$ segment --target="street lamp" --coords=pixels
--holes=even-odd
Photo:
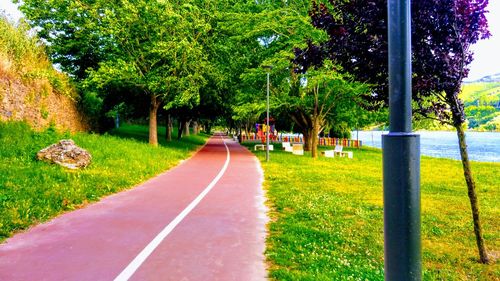
[[[267,70],[267,109],[266,128],[266,162],[270,161],[269,160],[269,133],[270,129],[269,124],[269,99],[270,79],[270,71],[272,70],[273,66],[269,65],[264,65],[263,68]]]
[[[384,242],[385,280],[389,281],[398,280],[421,281],[420,201],[420,140],[419,135],[412,133],[411,80],[412,76],[411,65],[411,37],[410,0],[388,0],[389,94],[390,124],[390,132],[383,136],[383,172],[384,194]]]

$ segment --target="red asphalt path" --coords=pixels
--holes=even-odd
[[[257,159],[248,151],[236,142],[217,136],[211,138],[205,146],[191,158],[175,168],[154,178],[135,188],[106,198],[86,208],[62,215],[51,221],[14,236],[0,246],[0,280],[87,280],[129,280],[124,271],[135,263],[137,270],[128,271],[131,280],[266,280],[264,260],[265,225],[266,221],[263,193],[261,189],[262,173]],[[192,211],[184,217],[139,265],[133,261],[155,238],[185,210],[212,183],[213,187]],[[224,166],[229,159],[227,169],[221,176]],[[213,184],[218,174],[220,180]]]

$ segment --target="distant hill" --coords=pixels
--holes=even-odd
[[[500,82],[500,73],[495,73],[497,74],[493,74],[485,76],[477,80],[471,81],[464,81],[465,84],[477,83],[486,82]]]
[[[468,128],[476,130],[500,131],[500,74],[483,77],[479,82],[465,83],[462,88],[461,99],[464,101],[466,117],[468,121]]]
[[[464,84],[462,88],[461,99],[464,101],[465,105],[475,105],[477,106],[482,105],[486,106],[487,105],[493,106],[499,108],[500,96],[500,81],[496,82],[480,82],[468,83]]]
[[[498,74],[494,74],[492,75],[486,76],[478,80],[477,82],[500,82],[500,73],[496,73]]]

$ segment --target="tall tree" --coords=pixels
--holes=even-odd
[[[233,64],[236,68],[233,73],[239,73],[233,81],[237,81],[238,88],[235,92],[233,117],[242,124],[247,124],[249,120],[265,111],[266,91],[266,72],[262,69],[262,65],[273,65],[270,75],[271,87],[271,116],[277,116],[282,110],[278,96],[290,91],[291,66],[290,61],[293,57],[293,46],[303,46],[305,38],[310,38],[315,41],[326,38],[324,32],[315,29],[309,25],[307,12],[311,3],[307,0],[303,1],[251,1],[237,11],[233,13],[232,20],[223,23],[225,28],[234,33],[230,38],[234,45],[238,64]],[[289,119],[288,124],[293,122]]]
[[[346,120],[342,120],[346,112],[355,112],[357,107],[361,102],[361,98],[366,92],[366,88],[363,84],[350,81],[348,76],[337,71],[332,63],[328,60],[323,67],[316,69],[310,69],[299,81],[299,86],[298,91],[291,91],[290,94],[283,103],[288,109],[292,118],[297,126],[301,127],[304,137],[304,142],[309,146],[313,159],[318,156],[317,146],[319,141],[318,137],[328,124],[338,124]],[[348,119],[352,119],[350,115]]]
[[[412,34],[413,78],[412,84],[413,98],[417,105],[416,111],[423,115],[452,125],[456,129],[471,208],[477,245],[481,263],[489,263],[482,233],[476,189],[469,162],[464,131],[464,108],[459,96],[462,80],[468,76],[468,66],[474,58],[470,46],[490,35],[485,15],[488,0],[412,0]],[[328,0],[332,7],[328,8],[326,4],[318,4],[315,0],[310,14],[313,25],[327,32],[330,40],[318,45],[310,43],[306,49],[296,49],[296,61],[301,67],[302,71],[314,65],[321,65],[325,58],[333,59],[343,66],[345,70],[355,75],[358,80],[372,84],[372,94],[369,98],[373,105],[380,105],[387,101],[388,69],[387,46],[387,12],[385,0],[338,1]]]
[[[423,98],[419,103],[421,112],[428,117],[437,117],[441,122],[449,124],[455,128],[457,133],[465,180],[468,188],[468,195],[470,201],[477,245],[481,263],[488,263],[489,259],[483,237],[475,182],[473,177],[469,160],[465,136],[465,121],[464,106],[459,96],[463,79],[467,77],[469,70],[468,65],[473,61],[473,54],[470,47],[480,39],[488,38],[489,34],[485,12],[489,0],[456,0],[436,1],[427,0],[423,1],[414,1],[413,6],[414,11],[420,11],[414,13],[415,22],[413,26],[415,39],[413,40],[415,57],[422,62],[414,66],[415,71],[420,74],[414,81],[417,94],[427,96],[432,94],[433,98],[429,106]]]
[[[21,4],[20,9],[23,12],[31,26],[36,28],[37,34],[48,46],[47,50],[53,62],[59,64],[63,70],[78,79],[83,79],[87,76],[86,69],[97,67],[99,63],[105,59],[110,50],[110,46],[108,41],[109,37],[102,34],[100,26],[102,22],[99,20],[98,13],[102,12],[96,4],[96,0],[81,0],[77,1],[57,0],[48,1],[34,0],[15,0],[12,2]]]
[[[101,87],[110,83],[121,83],[140,90],[150,98],[149,121],[149,142],[153,145],[158,145],[157,132],[157,112],[162,103],[168,109],[175,106],[184,106],[199,102],[199,88],[204,82],[203,74],[206,61],[202,47],[197,41],[201,34],[207,32],[210,27],[203,22],[197,15],[199,11],[193,6],[188,4],[176,5],[167,1],[121,0],[119,5],[104,5],[101,19],[103,32],[111,36],[114,48],[112,56],[99,64],[98,68],[92,71],[88,79],[89,83]]]

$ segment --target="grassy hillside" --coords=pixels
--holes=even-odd
[[[111,135],[80,134],[59,133],[51,129],[41,132],[34,132],[24,123],[0,123],[0,241],[30,226],[47,220],[63,212],[79,208],[104,196],[129,188],[150,178],[178,164],[180,160],[186,158],[208,138],[204,135],[192,136],[168,143],[163,142],[160,147],[154,148],[147,144],[148,136],[147,126],[126,126],[114,131]],[[37,151],[64,138],[72,138],[76,144],[90,152],[93,158],[91,165],[85,169],[74,171],[35,160]],[[164,135],[164,128],[161,129],[159,134]]]
[[[57,71],[48,59],[43,46],[36,37],[28,36],[29,32],[29,27],[21,23],[16,26],[10,23],[4,16],[0,15],[0,76],[12,80],[16,80],[20,81],[32,91],[37,92],[43,92],[54,91],[67,96],[76,97],[76,93],[70,84],[67,76]]]
[[[76,101],[78,96],[68,77],[55,69],[47,57],[44,47],[36,37],[30,36],[35,32],[30,32],[27,26],[21,23],[17,25],[12,24],[0,14],[0,121],[27,121],[32,127],[40,130],[46,128],[52,124],[65,130],[78,131],[84,131],[88,129],[86,118],[77,110]]]
[[[472,83],[464,84],[461,96],[464,102],[466,115],[469,122],[469,129],[496,131],[500,131],[500,82],[478,82],[476,83]]]
[[[462,90],[461,97],[466,105],[476,105],[480,104],[485,105],[496,105],[500,100],[500,82],[478,82],[474,83],[468,83],[463,85]]]
[[[268,203],[271,208],[271,219],[266,254],[270,267],[270,278],[277,280],[383,280],[383,235],[382,156],[380,150],[366,148],[354,151],[354,158],[319,158],[315,160],[308,155],[298,156],[277,150],[272,152],[270,162],[265,163],[265,152],[255,152],[261,161],[264,169]],[[469,202],[460,161],[423,157],[421,171],[423,276],[423,280],[500,280],[500,267],[498,262],[493,265],[482,265],[476,262],[478,258],[474,236]],[[486,243],[489,250],[498,256],[500,249],[500,189],[500,163],[471,163],[476,178]]]

